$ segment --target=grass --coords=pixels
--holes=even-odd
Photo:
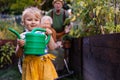
[[[0,69],[0,80],[21,80],[21,74],[19,73],[17,65],[12,65],[14,66],[10,66],[9,68],[4,69]],[[80,76],[72,74],[72,75],[59,79],[57,80],[83,80]]]
[[[9,68],[5,69],[1,69],[0,72],[0,80],[21,80],[21,75],[18,70],[17,66],[10,66]]]

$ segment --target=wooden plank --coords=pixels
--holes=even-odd
[[[120,34],[112,34],[108,35],[103,35],[97,36],[87,37],[83,39],[83,74],[84,80],[120,80],[120,76],[119,78],[120,72]]]

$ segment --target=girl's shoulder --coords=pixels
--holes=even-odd
[[[23,40],[25,38],[25,34],[30,32],[24,32],[20,34],[20,36]]]

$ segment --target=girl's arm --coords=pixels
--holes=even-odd
[[[21,57],[23,54],[23,50],[22,46],[24,46],[24,40],[17,40],[17,43],[16,52],[15,52],[17,57]]]
[[[22,57],[23,53],[23,49],[20,47],[18,46],[20,45],[17,45],[16,49],[16,53],[15,51],[17,57]]]

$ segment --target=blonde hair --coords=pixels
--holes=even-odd
[[[43,23],[47,20],[49,20],[51,25],[52,23],[53,25],[53,21],[51,17],[49,16],[43,16],[41,19],[41,24],[45,24]]]
[[[24,22],[25,16],[28,14],[34,14],[37,18],[41,19],[42,16],[41,11],[42,10],[40,10],[36,7],[29,7],[25,9],[22,13],[22,25]]]

